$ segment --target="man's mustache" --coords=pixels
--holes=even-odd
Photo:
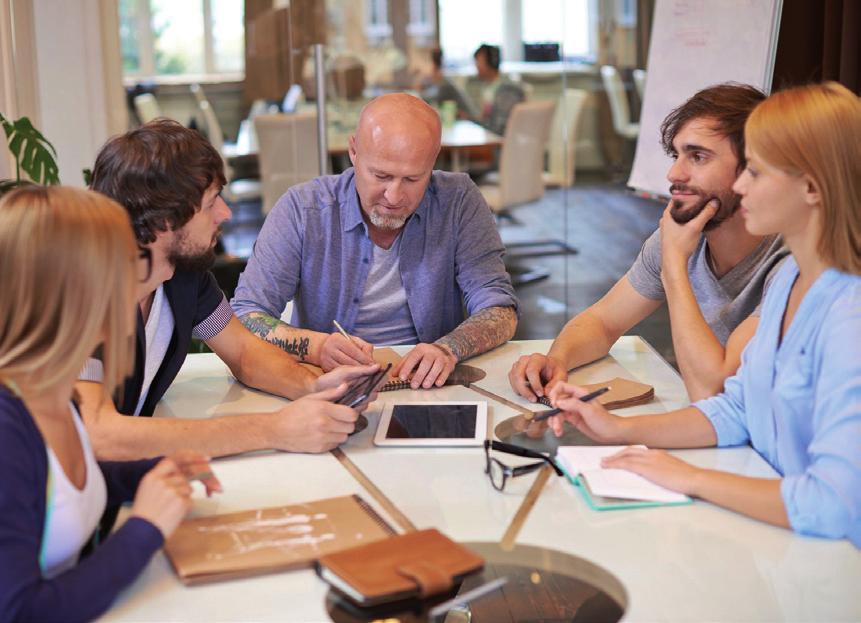
[[[683,184],[674,183],[670,186],[669,193],[676,192],[687,192],[697,194],[702,194],[701,190],[697,188],[688,186]]]

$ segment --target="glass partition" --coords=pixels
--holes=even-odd
[[[522,309],[517,338],[554,338],[568,319],[598,299],[624,274],[660,212],[648,207],[641,216],[623,186],[634,142],[618,133],[599,67],[617,66],[631,119],[636,122],[640,103],[632,77],[644,44],[636,36],[636,3],[626,0],[303,0],[278,1],[202,0],[180,9],[163,0],[118,0],[125,79],[131,94],[149,90],[155,94],[162,115],[195,124],[220,146],[233,181],[249,182],[234,189],[234,230],[243,232],[240,238],[226,240],[229,251],[246,257],[264,217],[287,188],[318,175],[317,103],[313,45],[324,45],[325,136],[327,172],[338,173],[349,167],[348,142],[364,105],[376,95],[403,90],[424,98],[438,111],[443,123],[443,144],[436,168],[468,173],[493,207]],[[266,127],[267,137],[257,136],[260,127]]]

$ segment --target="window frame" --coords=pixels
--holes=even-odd
[[[198,0],[201,2],[203,25],[203,55],[204,73],[160,74],[156,73],[154,41],[150,0],[135,0],[134,4],[137,16],[137,48],[139,67],[137,71],[128,71],[123,67],[123,84],[129,86],[144,81],[159,84],[185,84],[193,82],[204,83],[229,82],[241,82],[245,79],[244,61],[243,57],[243,70],[236,72],[217,71],[215,58],[214,19],[212,9],[212,0]]]
[[[372,43],[392,37],[393,33],[393,28],[389,18],[389,13],[388,0],[366,0],[365,5],[365,32],[368,39]]]

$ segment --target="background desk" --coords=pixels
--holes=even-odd
[[[458,120],[451,126],[443,126],[441,140],[441,152],[451,154],[453,171],[464,171],[463,152],[474,147],[498,147],[504,142],[502,137],[469,120]],[[258,148],[256,136],[250,123],[243,123],[235,144],[225,144],[223,151],[227,159],[246,158],[257,158]],[[341,125],[330,124],[328,131],[328,151],[330,155],[347,155],[349,136],[355,132],[355,127],[346,128]]]
[[[861,553],[847,542],[805,538],[699,501],[685,507],[593,512],[566,481],[551,477],[520,533],[516,542],[549,547],[589,559],[615,574],[628,590],[627,621],[758,621],[793,620],[829,621],[861,619]],[[494,490],[483,474],[484,460],[482,449],[379,449],[371,443],[383,402],[396,398],[427,399],[485,399],[468,388],[446,387],[425,393],[387,392],[368,409],[369,428],[351,437],[342,448],[351,461],[419,528],[435,526],[457,540],[499,541],[532,481],[532,476],[511,480],[503,494]],[[181,585],[160,552],[144,573],[119,599],[103,620],[143,621],[232,620],[328,621],[323,605],[326,587],[309,569],[191,588]],[[263,452],[215,461],[214,469],[224,483],[225,493],[210,500],[196,493],[195,516],[297,502],[357,492],[384,512],[331,454],[311,455]],[[156,414],[195,417],[274,409],[287,402],[233,382],[226,367],[213,355],[191,355]],[[678,375],[639,337],[622,337],[608,357],[572,372],[573,381],[604,380],[622,374],[655,386],[656,400],[652,404],[618,411],[623,414],[675,408],[686,403],[685,389]],[[550,341],[512,342],[469,362],[489,372],[479,386],[517,402],[505,380],[512,361],[522,354],[547,350]],[[696,464],[756,476],[772,476],[774,472],[750,447],[683,451],[674,453]],[[489,400],[489,415],[495,424],[517,413],[513,408]]]

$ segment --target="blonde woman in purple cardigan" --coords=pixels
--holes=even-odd
[[[113,387],[128,374],[131,356],[130,340],[135,328],[135,283],[146,276],[148,261],[137,249],[127,214],[118,204],[96,193],[69,188],[28,186],[11,192],[0,201],[0,272],[3,276],[3,292],[0,298],[0,474],[0,621],[90,620],[100,615],[139,574],[190,509],[189,475],[210,471],[207,458],[189,451],[171,458],[119,463],[97,463],[75,404],[73,386],[87,357],[99,347],[105,359],[106,387]],[[80,552],[89,546],[106,505],[133,501],[129,520],[83,559]],[[212,475],[205,482],[208,494],[221,488]]]

